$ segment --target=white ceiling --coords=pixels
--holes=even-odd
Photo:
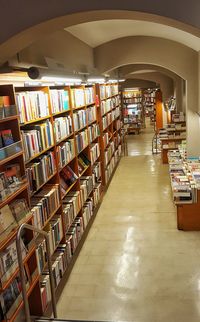
[[[116,39],[123,37],[132,36],[151,36],[164,38],[179,42],[198,51],[200,50],[200,38],[197,37],[186,32],[173,27],[168,26],[152,22],[141,21],[133,20],[104,20],[100,21],[97,21],[80,24],[66,28],[65,30],[69,32],[73,35],[81,40],[93,48],[110,41]]]
[[[137,74],[150,73],[156,72],[156,70],[144,69],[140,69],[142,70],[135,71],[130,73],[133,74]]]

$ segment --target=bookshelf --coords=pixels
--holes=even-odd
[[[0,85],[0,119],[1,127],[10,141],[10,145],[4,146],[4,133],[2,137],[2,146],[0,150],[0,161],[1,173],[6,172],[7,177],[11,171],[15,171],[11,178],[19,184],[16,190],[13,185],[8,195],[1,194],[0,209],[9,213],[9,218],[13,218],[13,224],[5,232],[2,226],[2,240],[0,244],[1,276],[0,302],[1,306],[1,320],[14,321],[23,307],[18,270],[16,270],[15,243],[15,236],[17,229],[22,222],[26,222],[46,231],[49,235],[55,286],[58,295],[66,278],[69,274],[96,214],[105,191],[117,166],[121,153],[121,121],[120,98],[117,84],[105,84],[101,85],[75,86],[64,86],[14,87],[10,85]],[[27,232],[24,236],[22,242],[27,290],[31,314],[43,316],[50,307],[50,284],[45,257],[46,250],[44,240],[38,237],[34,241],[32,232]],[[7,268],[7,273],[3,272],[5,254],[12,256],[13,260]],[[13,298],[8,307],[6,300],[8,295]],[[14,289],[18,290],[16,295]]]
[[[188,158],[185,149],[185,145],[183,144],[179,146],[178,150],[169,151],[168,155],[169,163],[169,170],[172,190],[173,200],[176,206],[177,210],[177,225],[178,229],[189,231],[200,231],[200,219],[199,215],[200,211],[200,165],[199,158]]]
[[[159,136],[161,143],[161,156],[163,164],[167,164],[168,162],[168,151],[173,149],[178,149],[179,145],[184,141],[186,140],[186,127],[185,116],[181,113],[177,114],[173,114],[172,117],[172,123],[168,124],[166,127],[159,130]]]
[[[125,89],[122,93],[123,107],[123,118],[124,124],[128,125],[127,129],[128,133],[134,133],[139,134],[142,126],[144,122],[143,103],[143,99],[142,90],[130,89]]]

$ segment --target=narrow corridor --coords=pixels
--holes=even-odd
[[[128,156],[122,158],[111,183],[105,196],[97,216],[58,303],[58,314],[59,318],[112,321],[153,322],[200,322],[200,232],[181,232],[176,229],[176,210],[172,202],[169,178],[167,165],[161,165],[160,156],[152,156],[151,151],[152,129],[147,128],[139,135],[132,135],[128,137]]]

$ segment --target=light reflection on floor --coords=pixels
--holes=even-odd
[[[176,229],[176,213],[171,197],[171,192],[167,165],[162,165],[158,155],[152,156],[151,151],[151,142],[153,135],[152,128],[146,128],[141,135],[128,135],[128,156],[123,157],[107,192],[94,223],[58,304],[58,310],[60,318],[111,321],[152,322],[200,322],[200,234],[196,232],[181,232]]]

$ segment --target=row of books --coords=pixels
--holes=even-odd
[[[172,114],[172,122],[176,123],[177,122],[185,122],[186,118],[185,120],[185,116],[183,112],[179,112],[179,113]]]
[[[91,176],[82,176],[80,179],[80,190],[82,205],[83,205],[89,196],[90,194],[93,190],[93,177]]]
[[[86,104],[93,104],[95,101],[95,97],[94,88],[92,87],[86,87],[85,90],[85,94]]]
[[[101,178],[101,163],[99,162],[95,162],[93,165],[92,171],[94,176],[94,181],[97,183]]]
[[[67,233],[66,236],[68,240],[69,238],[71,249],[72,256],[74,254],[79,242],[80,241],[84,231],[83,218],[81,217],[77,217],[74,221]]]
[[[125,91],[123,94],[123,98],[141,98],[142,96],[142,92],[140,91]]]
[[[50,147],[54,144],[53,133],[52,125],[48,119],[46,122],[35,125],[29,126],[29,129],[21,131],[24,148],[25,156],[25,161],[30,161],[28,160],[46,149]]]
[[[5,246],[7,247],[0,252],[0,279],[1,287],[3,288],[5,284],[10,278],[16,270],[18,267],[18,262],[17,253],[16,242],[17,241],[13,240],[7,245]],[[24,260],[26,256],[28,251],[22,239],[21,240],[21,249],[22,257]]]
[[[2,172],[0,172],[0,202],[4,200],[10,195],[20,188],[23,183],[25,182],[21,173],[21,168],[19,163],[14,163],[16,164],[9,164],[5,165],[2,169]]]
[[[115,120],[115,128],[118,132],[120,130],[122,126],[122,122],[119,120]]]
[[[118,134],[114,136],[114,140],[115,150],[121,142],[121,137],[119,133],[116,133]]]
[[[69,241],[67,241],[67,242],[58,246],[56,251],[52,257],[52,266],[55,285],[57,286],[65,271],[70,261],[72,256],[71,251],[71,246]],[[51,300],[51,295],[50,280],[49,273],[46,269],[46,271],[43,271],[40,282],[40,288],[42,300],[43,312],[45,311],[47,307]]]
[[[105,114],[107,115],[103,117],[102,120],[103,126],[103,130],[104,130],[111,124],[113,120],[112,115],[112,113],[107,113],[109,114]]]
[[[71,116],[67,116],[63,117],[59,117],[54,119],[54,130],[56,143],[57,143],[71,134],[72,134],[72,121]]]
[[[3,321],[10,321],[12,318],[15,312],[18,308],[22,301],[21,282],[19,274],[19,272],[14,279],[13,279],[9,285],[0,295],[0,320]],[[24,272],[26,289],[28,290],[32,282],[35,278],[35,272],[31,275],[28,267],[25,263]]]
[[[71,185],[75,183],[78,178],[78,175],[73,171],[71,167],[67,165],[67,166],[62,169],[60,173],[60,183],[61,193],[63,197],[65,195],[67,190],[69,189]]]
[[[109,143],[109,140],[111,136],[112,138],[112,133],[111,132],[109,133],[110,132],[105,132],[103,135],[103,136],[104,150]]]
[[[94,164],[97,159],[99,158],[100,154],[100,148],[99,143],[93,143],[92,145],[91,143],[90,150],[90,156],[91,164]]]
[[[88,135],[89,141],[90,143],[94,141],[96,138],[100,136],[100,133],[99,124],[95,123],[88,127]]]
[[[60,206],[59,191],[59,186],[57,185],[46,184],[45,187],[35,194],[33,198],[31,198],[31,205],[32,207],[31,212],[33,216],[33,218],[34,226],[40,228],[38,229],[43,229],[44,225],[45,225],[47,220],[54,214],[59,207]]]
[[[35,159],[34,163],[29,163],[29,165],[26,169],[26,175],[28,179],[30,193],[37,191],[40,187],[42,185],[56,172],[56,164],[54,154],[55,153],[51,151],[46,154],[43,155],[39,158]]]
[[[20,224],[28,217],[30,213],[26,199],[22,198],[18,199],[16,199],[10,203],[6,205],[0,209],[0,243],[5,237],[5,233],[7,237],[9,235],[8,234]]]
[[[73,207],[74,217],[75,218],[78,214],[82,206],[82,203],[81,194],[79,190],[75,191],[70,191],[67,195],[63,200],[63,204],[65,208],[64,209],[67,207],[68,209],[68,205],[71,205]]]
[[[77,215],[77,212],[79,212],[78,204],[76,204],[75,202],[76,200],[73,201],[71,198],[72,201],[71,202],[67,202],[67,201],[63,203],[64,207],[63,208],[63,212],[64,216],[63,216],[65,228],[66,233],[73,222]],[[78,200],[77,201],[78,203]],[[74,204],[75,203],[75,206]]]
[[[81,153],[78,157],[78,168],[79,176],[81,176],[84,171],[86,170],[91,163],[91,162],[88,158],[84,153]]]
[[[94,206],[95,208],[98,204],[100,200],[102,193],[102,184],[103,183],[99,182],[97,184],[96,182],[93,192],[93,200]]]
[[[77,89],[73,89],[71,90],[72,104],[73,108],[77,108],[80,107],[85,106],[85,92],[83,88],[75,88]]]
[[[168,126],[165,128],[163,128],[159,130],[159,138],[162,140],[168,139],[172,139],[175,138],[175,139],[179,138],[186,139],[186,129],[185,127],[181,127],[183,128],[179,130],[174,127],[168,127]]]
[[[85,230],[90,220],[93,215],[93,211],[94,205],[93,198],[88,198],[86,202],[84,203],[83,210],[82,219],[83,217],[83,229]]]
[[[118,85],[116,84],[112,84],[108,85],[100,85],[100,99],[102,99],[102,100],[118,94]]]
[[[75,156],[75,144],[74,139],[68,139],[68,140],[57,146],[56,151],[57,151],[58,161],[58,168],[60,169],[69,163]]]
[[[58,245],[61,241],[63,237],[63,228],[61,215],[57,214],[50,220],[48,224],[45,228],[45,230],[48,234],[50,246],[50,251],[51,255],[53,254],[56,249]]]
[[[180,152],[180,146],[178,151],[174,150],[168,152],[169,168],[173,197],[175,204],[192,203],[197,203],[197,190],[200,189],[200,163],[199,158],[186,158],[184,154]]]
[[[95,106],[88,107],[86,111],[87,113],[87,120],[88,124],[89,124],[97,120],[96,110],[96,106],[94,105]]]
[[[119,105],[119,96],[115,96],[115,97],[107,99],[108,100],[101,101],[101,114],[103,115],[115,108]]]
[[[87,124],[87,114],[86,110],[80,110],[78,111],[73,113],[74,126],[74,130],[77,131],[86,126]]]
[[[16,93],[16,101],[19,114],[20,118],[20,123],[24,123],[36,120],[44,117],[49,116],[50,112],[49,109],[48,94],[42,91],[25,91],[27,92],[22,92]]]
[[[77,148],[77,152],[80,153],[89,143],[88,135],[88,131],[86,128],[86,130],[79,132],[75,137]]]
[[[121,155],[122,149],[121,145],[119,145],[117,150],[115,151],[114,155],[111,159],[108,165],[105,170],[105,180],[107,184],[109,180],[118,161]]]
[[[113,118],[114,120],[120,116],[120,107],[117,107],[113,110],[112,115],[113,113]]]
[[[113,154],[115,150],[114,142],[110,142],[110,144],[104,152],[105,166],[105,168],[110,161]]]
[[[124,103],[131,104],[135,104],[142,103],[142,97],[124,97],[123,100]]]
[[[69,94],[67,90],[61,89],[52,89],[50,90],[51,106],[52,110],[52,114],[60,113],[61,112],[68,111],[69,109]]]

